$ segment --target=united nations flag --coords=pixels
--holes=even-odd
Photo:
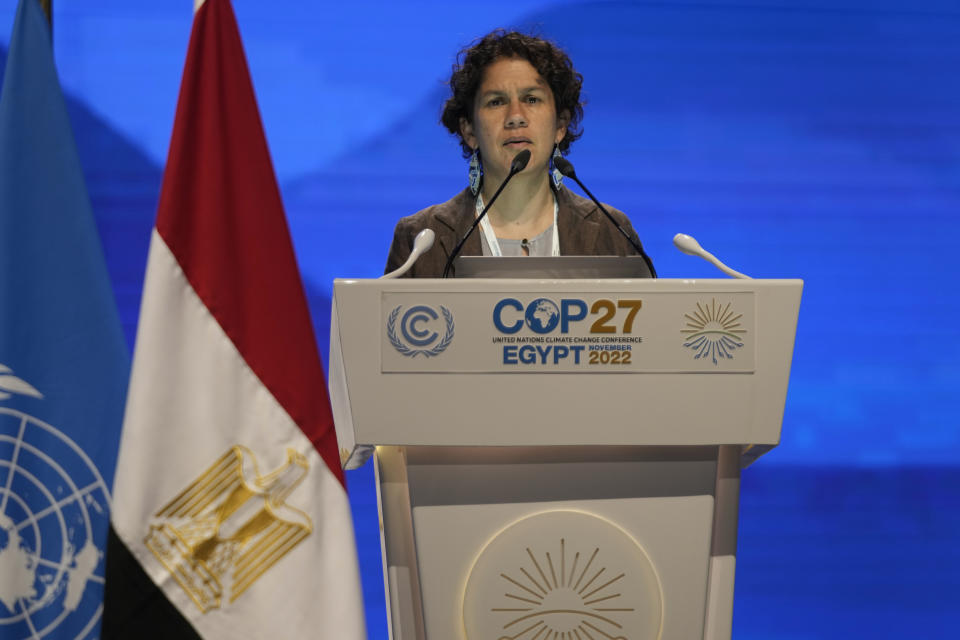
[[[48,25],[37,0],[21,0],[13,29],[0,99],[0,635],[4,638],[97,638],[104,586],[104,553],[112,482],[129,367],[129,354],[124,342],[53,59]]]

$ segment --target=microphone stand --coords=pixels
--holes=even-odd
[[[638,242],[634,240],[599,201],[580,180],[577,176],[573,166],[566,158],[559,157],[554,159],[554,166],[566,177],[573,179],[608,219],[628,241],[643,259],[652,277],[657,278],[657,274],[651,260]]]
[[[525,149],[517,154],[512,161],[508,175],[503,181],[492,197],[489,203],[486,204],[480,215],[476,217],[470,228],[456,246],[446,261],[442,277],[447,278],[452,265],[453,261],[460,252],[465,242],[474,231],[491,207],[512,177],[524,169],[527,165],[531,156],[529,149]]]

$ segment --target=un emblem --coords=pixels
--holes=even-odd
[[[110,497],[106,484],[91,460],[75,442],[53,426],[20,411],[0,406],[0,634],[5,638],[89,638],[101,617],[104,582],[104,550],[101,545],[108,525]],[[41,398],[39,392],[0,364],[0,401],[15,393]]]
[[[399,305],[390,313],[387,323],[387,335],[392,346],[401,354],[412,357],[422,354],[427,357],[435,356],[445,351],[454,337],[454,321],[452,313],[445,306],[440,306],[440,315],[434,308],[424,305],[414,305],[401,314],[403,306]]]

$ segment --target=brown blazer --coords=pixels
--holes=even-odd
[[[414,238],[424,228],[434,229],[436,237],[433,247],[419,259],[405,277],[440,278],[450,253],[469,228],[475,217],[475,199],[466,188],[449,201],[429,207],[411,216],[402,218],[396,225],[394,237],[387,261],[385,273],[395,270],[405,262],[411,251]],[[559,239],[561,255],[635,255],[636,251],[592,202],[561,187],[557,192]],[[460,255],[482,255],[480,235],[476,230],[464,245]],[[627,216],[619,211],[608,206],[606,208],[639,245],[639,240]]]

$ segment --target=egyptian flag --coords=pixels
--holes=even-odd
[[[150,252],[115,481],[107,564],[103,638],[365,638],[359,578],[350,513],[323,373],[234,14],[228,0],[208,0],[196,11]]]

